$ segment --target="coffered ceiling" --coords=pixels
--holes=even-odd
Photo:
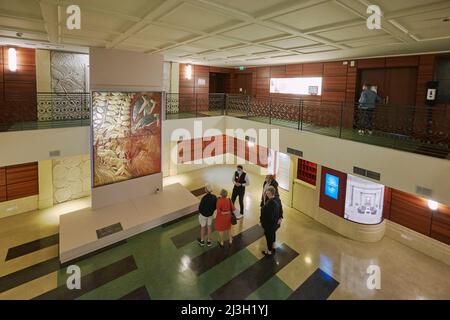
[[[222,66],[240,66],[302,62],[427,52],[450,51],[450,15],[450,0],[246,0],[45,0],[0,0],[0,43],[17,43],[78,51],[91,46],[164,54],[165,60]],[[68,30],[66,26],[66,7],[75,3],[81,7],[81,30]],[[383,13],[381,29],[369,30],[366,25],[368,4],[378,5]]]

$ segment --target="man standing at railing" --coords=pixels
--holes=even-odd
[[[381,99],[376,92],[372,89],[372,85],[364,84],[363,86],[363,90],[360,97],[359,101],[358,128],[358,133],[361,134],[367,133],[372,134],[373,126],[373,116],[375,109],[376,103],[380,103]]]

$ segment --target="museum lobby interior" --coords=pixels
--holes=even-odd
[[[304,0],[140,0],[118,1],[90,0],[0,0],[0,251],[0,300],[450,300],[450,2],[441,0]],[[225,189],[234,204],[236,220],[231,225],[232,243],[219,241],[222,208],[212,215],[211,243],[200,242],[201,201],[209,192],[219,197]],[[268,230],[261,217],[272,203],[277,209],[282,208],[273,249],[268,247]],[[276,180],[276,200],[267,199],[267,176]],[[236,170],[241,165],[245,175]]]

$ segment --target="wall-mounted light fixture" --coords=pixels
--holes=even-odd
[[[17,69],[17,56],[16,49],[14,48],[9,48],[8,51],[8,66],[10,71],[15,72]]]
[[[428,205],[429,209],[433,210],[433,211],[437,210],[439,205],[438,202],[432,200],[428,200]]]
[[[191,80],[192,78],[192,66],[193,65],[189,64],[187,65],[186,66],[186,72],[185,76],[187,80]]]

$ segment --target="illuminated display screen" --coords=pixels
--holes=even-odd
[[[292,94],[305,95],[321,95],[322,91],[322,77],[303,77],[301,78],[271,78],[270,83],[270,93]]]
[[[339,189],[339,178],[335,176],[328,173],[325,176],[325,189],[324,191],[325,195],[331,198],[336,200],[338,199]]]

